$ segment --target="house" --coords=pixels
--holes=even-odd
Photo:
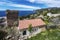
[[[53,14],[49,12],[48,14],[47,12],[47,16],[51,17],[55,17],[60,16],[60,13]]]
[[[19,22],[19,26],[18,27],[20,31],[21,34],[19,35],[25,39],[27,39],[27,36],[29,38],[36,35],[36,34],[40,33],[40,32],[45,30],[45,22],[44,24],[43,20],[39,19],[32,19],[28,20],[20,20]],[[31,36],[29,30],[28,29],[30,24],[32,24],[32,29]]]
[[[48,12],[50,13],[47,13],[47,16],[52,17],[52,13]]]

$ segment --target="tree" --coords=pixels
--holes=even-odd
[[[32,24],[30,24],[28,29],[30,33],[32,30]]]
[[[47,15],[47,11],[43,11],[43,15],[46,16]]]

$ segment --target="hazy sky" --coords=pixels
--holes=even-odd
[[[8,9],[13,10],[33,10],[45,8],[52,7],[60,7],[60,0],[0,0],[0,10],[4,10]]]

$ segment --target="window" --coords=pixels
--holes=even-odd
[[[23,31],[23,35],[26,35],[26,31],[27,30]]]
[[[31,31],[36,32],[37,30],[37,28],[33,28],[33,30]]]

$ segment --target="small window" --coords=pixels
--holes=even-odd
[[[27,30],[23,31],[23,35],[26,35],[26,31]]]
[[[37,28],[33,28],[32,32],[33,30],[34,32],[37,31]]]

